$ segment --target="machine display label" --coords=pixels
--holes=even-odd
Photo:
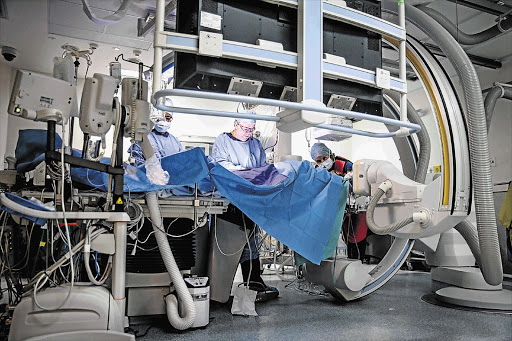
[[[201,11],[201,15],[200,26],[205,27],[217,30],[221,30],[221,25],[222,17],[219,15],[214,14],[207,12]]]
[[[43,107],[50,108],[52,106],[53,102],[53,98],[50,98],[42,96],[40,98],[40,105]]]

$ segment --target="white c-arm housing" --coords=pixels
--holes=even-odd
[[[411,216],[412,222],[389,234],[400,238],[415,239],[430,236],[444,232],[452,228],[468,215],[457,211],[452,214],[448,208],[442,205],[442,189],[441,176],[427,185],[416,182],[408,178],[390,163],[386,161],[363,159],[356,162],[353,168],[353,190],[356,195],[371,196],[379,195],[379,187],[384,192],[373,212],[374,220],[379,227],[386,226],[405,219]]]

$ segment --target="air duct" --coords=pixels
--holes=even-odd
[[[162,226],[162,220],[156,192],[148,192],[146,195],[146,200],[155,234],[160,252],[165,265],[178,296],[183,303],[184,307],[183,317],[181,317],[178,311],[178,302],[176,297],[172,294],[166,296],[165,300],[168,320],[173,327],[180,330],[184,330],[190,328],[194,323],[196,315],[196,311],[194,302],[175,260],[165,233]]]
[[[496,102],[499,98],[503,98],[507,99],[512,100],[512,86],[508,85],[504,85],[496,83],[494,87],[489,91],[485,99],[484,104],[485,108],[486,118],[487,131],[489,131],[490,125],[492,118]]]
[[[498,24],[477,34],[467,34],[459,30],[449,19],[439,12],[431,8],[424,6],[417,7],[434,19],[456,39],[458,43],[465,45],[474,45],[482,43],[499,35],[508,31],[512,28],[512,20],[511,16],[507,16],[503,20],[500,16]]]

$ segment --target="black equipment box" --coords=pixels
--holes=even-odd
[[[177,5],[177,17],[176,32],[181,33],[199,35],[199,31],[209,31],[223,34],[223,39],[255,45],[258,39],[282,43],[285,51],[297,52],[297,9],[290,8],[256,0],[180,0]],[[257,63],[203,56],[180,52],[175,52],[175,88],[202,90],[226,93],[232,77],[237,77],[264,82],[258,97],[279,99],[285,85],[296,87],[297,80],[296,71],[279,67],[271,68],[257,65]],[[347,24],[324,18],[323,52],[345,58],[347,64],[374,71],[382,65],[381,44],[381,35]],[[382,91],[376,88],[344,80],[323,79],[324,93],[323,100],[326,105],[332,93],[357,98],[352,110],[382,116]],[[381,12],[380,1],[372,0],[345,0],[348,7],[379,17]],[[222,16],[222,23],[220,31],[200,25],[202,11]]]

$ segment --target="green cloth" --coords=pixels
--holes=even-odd
[[[347,202],[349,185],[349,180],[344,178],[343,181],[343,187],[338,201],[337,208],[337,212],[333,228],[328,242],[324,250],[323,259],[326,259],[332,256],[336,249],[341,231],[341,229],[345,212],[345,207]],[[301,265],[307,262],[307,259],[295,252],[295,265]]]

